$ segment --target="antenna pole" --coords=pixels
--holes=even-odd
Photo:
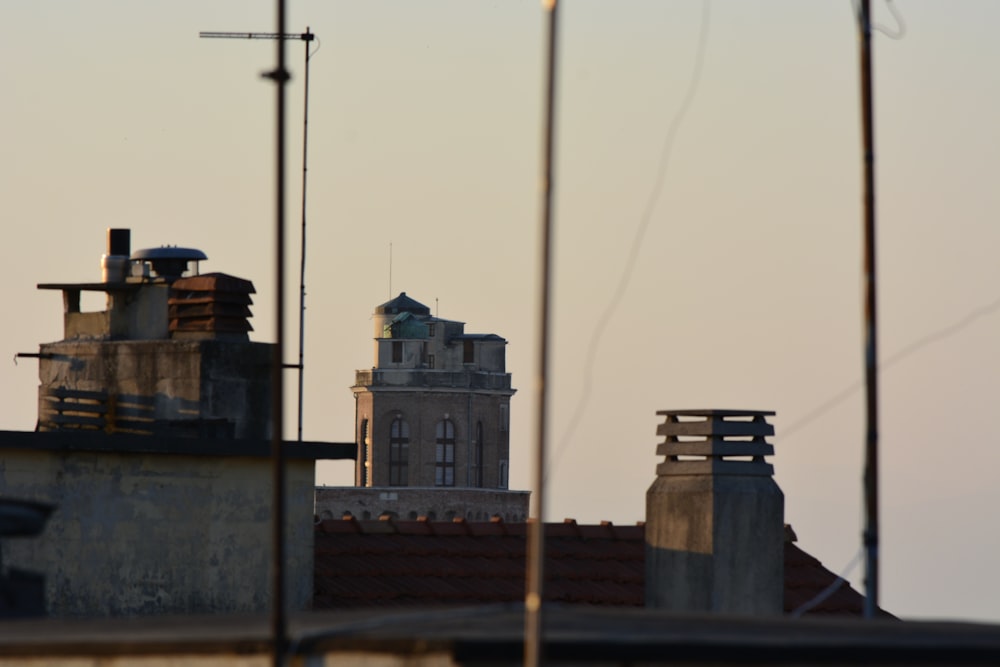
[[[546,70],[540,224],[541,230],[541,293],[539,303],[538,361],[537,376],[536,453],[534,495],[534,520],[528,526],[528,553],[526,579],[524,649],[524,664],[528,667],[537,667],[541,664],[543,639],[544,559],[545,478],[550,318],[552,255],[554,153],[558,20],[558,0],[542,0],[548,21],[547,30]]]
[[[876,301],[876,288],[874,135],[870,0],[861,0],[859,22],[861,41],[861,89],[864,165],[864,279],[866,291],[865,317],[866,415],[866,437],[864,489],[866,523],[863,538],[866,554],[866,565],[864,618],[874,618],[878,605],[879,581],[878,432],[877,316]]]
[[[285,209],[286,171],[285,164],[286,86],[290,76],[286,67],[284,39],[278,39],[276,46],[276,69],[265,75],[276,83],[276,104],[275,239],[276,340],[272,370],[272,432],[271,436],[272,464],[272,600],[273,667],[283,667],[288,643],[284,560],[285,556],[284,534],[285,524],[285,458],[283,442],[284,414],[284,385],[283,381],[285,286]],[[286,17],[286,0],[276,0],[276,25],[279,33],[284,33]]]
[[[303,37],[304,45],[304,90],[303,123],[302,172],[300,278],[299,337],[298,354],[298,405],[297,438],[300,443],[303,438],[304,362],[305,300],[306,294],[305,281],[306,258],[307,180],[308,122],[310,72],[309,65],[311,55],[309,49],[313,36],[308,25]]]
[[[302,163],[301,237],[300,268],[299,331],[298,364],[282,364],[282,368],[293,368],[298,370],[297,438],[301,443],[303,436],[304,365],[305,290],[307,194],[307,164],[309,88],[310,81],[309,62],[316,51],[310,52],[310,43],[316,38],[307,25],[306,33],[285,33],[283,24],[277,33],[249,32],[223,32],[203,31],[199,33],[199,38],[245,39],[258,39],[283,41],[300,40],[304,42],[305,49],[304,68],[303,142]]]
[[[389,248],[389,276],[388,274],[389,282],[389,297],[390,301],[393,297],[392,284],[392,263],[393,259],[392,254],[392,244],[390,241]]]

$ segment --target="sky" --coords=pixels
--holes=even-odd
[[[644,518],[644,491],[655,478],[657,410],[704,408],[774,409],[775,474],[800,546],[839,573],[860,550],[864,432],[861,150],[857,33],[850,1],[563,0],[559,66],[553,314],[547,520],[635,522]],[[513,375],[511,488],[528,489],[533,479],[539,256],[539,206],[544,16],[538,0],[303,0],[290,3],[289,30],[319,35],[310,84],[305,423],[306,440],[352,440],[354,372],[373,365],[370,316],[376,306],[403,290],[472,333],[497,333],[508,340],[508,369]],[[9,318],[0,340],[0,430],[31,430],[36,420],[37,362],[12,358],[62,336],[60,294],[36,290],[36,283],[97,281],[107,227],[131,227],[133,249],[169,244],[200,248],[210,257],[201,270],[227,272],[255,282],[254,340],[274,341],[273,88],[259,74],[274,67],[274,42],[198,39],[198,31],[274,31],[274,9],[264,0],[11,1],[0,4],[0,215],[6,228],[0,294]],[[1000,621],[1000,578],[995,576],[1000,450],[994,417],[1000,386],[999,188],[1000,44],[994,37],[1000,2],[896,0],[904,35],[884,2],[873,2],[880,31],[874,39],[880,336],[882,606],[901,617]],[[303,43],[289,43],[288,362],[296,357]],[[351,483],[349,464],[323,465],[320,483]],[[289,373],[287,435],[294,437],[295,377]]]

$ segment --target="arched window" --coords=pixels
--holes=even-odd
[[[483,431],[483,424],[479,420],[476,427],[476,439],[474,447],[474,466],[473,475],[474,473],[473,485],[477,488],[483,488],[483,469],[484,465],[483,456],[484,452]]]
[[[448,418],[437,423],[436,431],[435,486],[454,486],[455,458],[455,433],[453,424]]]
[[[368,419],[364,419],[361,424],[360,430],[358,436],[359,440],[358,444],[359,450],[359,471],[357,483],[363,487],[368,486],[370,477],[370,452],[369,429],[369,423]]]
[[[408,424],[400,417],[396,417],[391,424],[390,430],[389,465],[389,486],[408,486],[408,452],[409,430]]]

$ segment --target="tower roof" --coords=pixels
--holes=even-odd
[[[376,307],[375,314],[397,314],[405,312],[420,315],[430,315],[430,308],[407,296],[405,292],[401,292],[399,296],[391,300]]]

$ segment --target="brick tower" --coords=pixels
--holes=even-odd
[[[456,487],[506,490],[508,486],[509,445],[509,401],[515,390],[511,388],[511,375],[505,371],[505,339],[495,334],[465,334],[464,323],[432,317],[428,307],[403,294],[375,308],[375,366],[369,370],[358,370],[352,390],[356,400],[356,440],[359,446],[356,474],[357,486],[398,487]]]

